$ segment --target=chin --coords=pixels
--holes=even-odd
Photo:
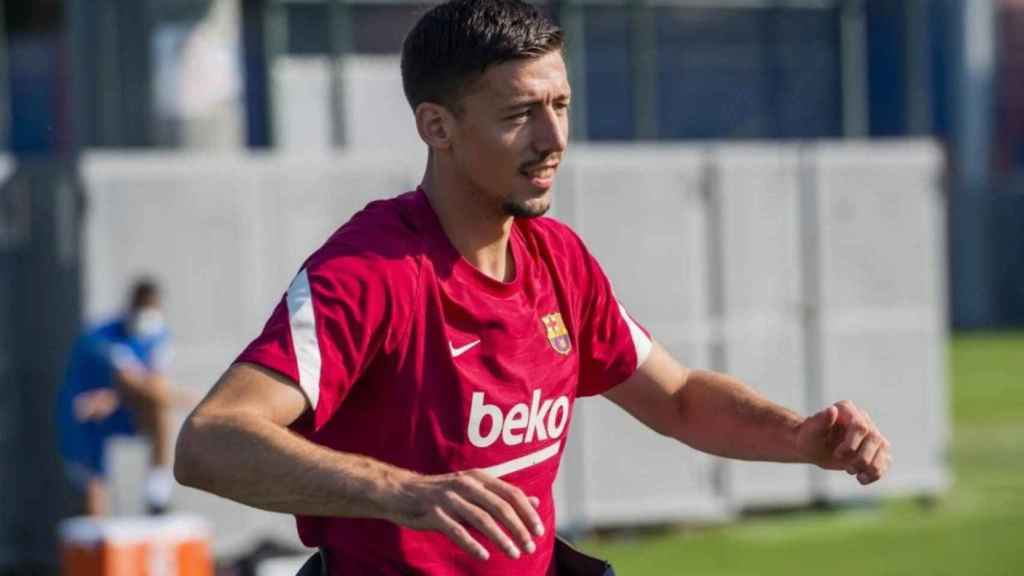
[[[550,209],[551,202],[548,195],[545,194],[540,197],[526,200],[508,200],[503,205],[503,209],[506,214],[518,218],[534,218],[542,216]]]

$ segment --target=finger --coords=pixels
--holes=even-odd
[[[828,406],[811,417],[809,424],[812,429],[816,431],[826,432],[832,429],[837,423],[839,411],[836,406]]]
[[[524,494],[516,487],[507,485],[499,480],[492,478],[478,478],[481,482],[471,482],[468,487],[469,493],[464,495],[472,499],[473,503],[485,510],[504,527],[506,532],[513,536],[528,553],[534,553],[536,547],[529,532],[520,515],[520,508],[534,512]]]
[[[435,529],[446,536],[453,542],[469,554],[483,560],[489,560],[489,552],[478,542],[477,542],[463,526],[453,519],[438,506],[436,513],[437,524]]]
[[[528,498],[522,490],[511,484],[484,474],[481,479],[484,486],[511,504],[517,514],[520,521],[531,528],[534,534],[540,538],[545,533],[543,523],[536,509],[540,502],[537,497]],[[528,541],[530,537],[528,533],[525,536]],[[535,504],[530,500],[536,500]],[[525,539],[522,544],[526,545]]]
[[[459,518],[475,528],[485,536],[504,550],[507,555],[514,559],[518,559],[521,554],[518,548],[512,540],[499,526],[493,517],[484,509],[474,503],[470,502],[454,490],[450,490],[446,494],[449,511]]]
[[[870,471],[865,471],[857,474],[856,478],[861,485],[867,485],[873,483],[877,481],[881,478],[880,474]]]
[[[861,414],[863,418],[870,428],[877,428],[873,420],[868,412],[861,410]]]
[[[880,446],[871,462],[870,470],[873,472],[872,476],[867,477],[868,482],[861,483],[869,483],[877,480],[885,476],[891,464],[891,454],[889,450],[888,442],[883,438],[881,442]]]
[[[848,400],[842,400],[833,405],[837,410],[837,423],[841,425],[849,425],[858,420],[861,412],[854,403]]]
[[[836,459],[843,461],[849,460],[855,456],[868,432],[868,428],[861,422],[857,422],[847,427],[843,439],[834,450],[833,455]],[[851,463],[847,461],[846,466],[848,471]]]
[[[858,474],[867,474],[869,478],[877,479],[877,471],[872,464],[879,449],[880,449],[882,440],[877,434],[869,434],[862,443],[860,448],[854,458],[852,465]]]

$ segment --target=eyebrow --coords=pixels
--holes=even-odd
[[[541,98],[523,98],[512,102],[503,106],[501,109],[508,111],[515,109],[523,108],[537,104],[544,100]],[[558,102],[566,101],[570,100],[570,96],[568,94],[564,95],[560,95],[554,98],[553,101]]]

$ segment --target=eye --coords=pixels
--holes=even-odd
[[[508,120],[517,121],[521,121],[525,120],[529,117],[530,113],[530,109],[523,109],[517,111],[510,115],[505,118]]]
[[[555,110],[559,112],[564,112],[568,111],[569,107],[569,101],[559,101],[554,104]]]

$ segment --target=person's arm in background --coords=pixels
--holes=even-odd
[[[79,421],[97,421],[105,419],[118,409],[123,402],[130,404],[135,408],[150,407],[161,409],[169,404],[169,386],[163,370],[151,371],[130,348],[122,344],[99,340],[87,344],[90,353],[109,366],[114,386],[94,388],[78,394],[74,399],[74,414]]]
[[[114,377],[118,390],[132,405],[145,404],[148,409],[168,409],[171,403],[171,388],[166,375],[171,359],[171,354],[168,343],[163,342],[154,350],[148,366],[131,351],[127,346],[118,344],[112,345],[108,353],[114,372]]]
[[[471,525],[503,548],[510,556],[518,557],[520,548],[533,552],[532,533],[539,535],[544,531],[534,507],[537,502],[512,485],[477,471],[426,477],[361,455],[335,451],[311,442],[287,428],[309,408],[308,400],[298,385],[273,372],[248,364],[232,365],[186,421],[178,437],[174,469],[178,482],[265,510],[304,515],[375,518],[388,520],[411,528],[441,532],[470,553],[486,560],[487,552],[465,529]]]
[[[869,484],[881,478],[888,470],[891,460],[889,443],[864,411],[847,401],[838,402],[806,418],[770,401],[742,382],[730,376],[708,371],[691,370],[679,364],[662,347],[655,343],[648,357],[631,378],[603,394],[656,432],[678,440],[698,450],[725,457],[747,460],[810,463],[826,469],[843,470],[856,477],[861,484]]]

